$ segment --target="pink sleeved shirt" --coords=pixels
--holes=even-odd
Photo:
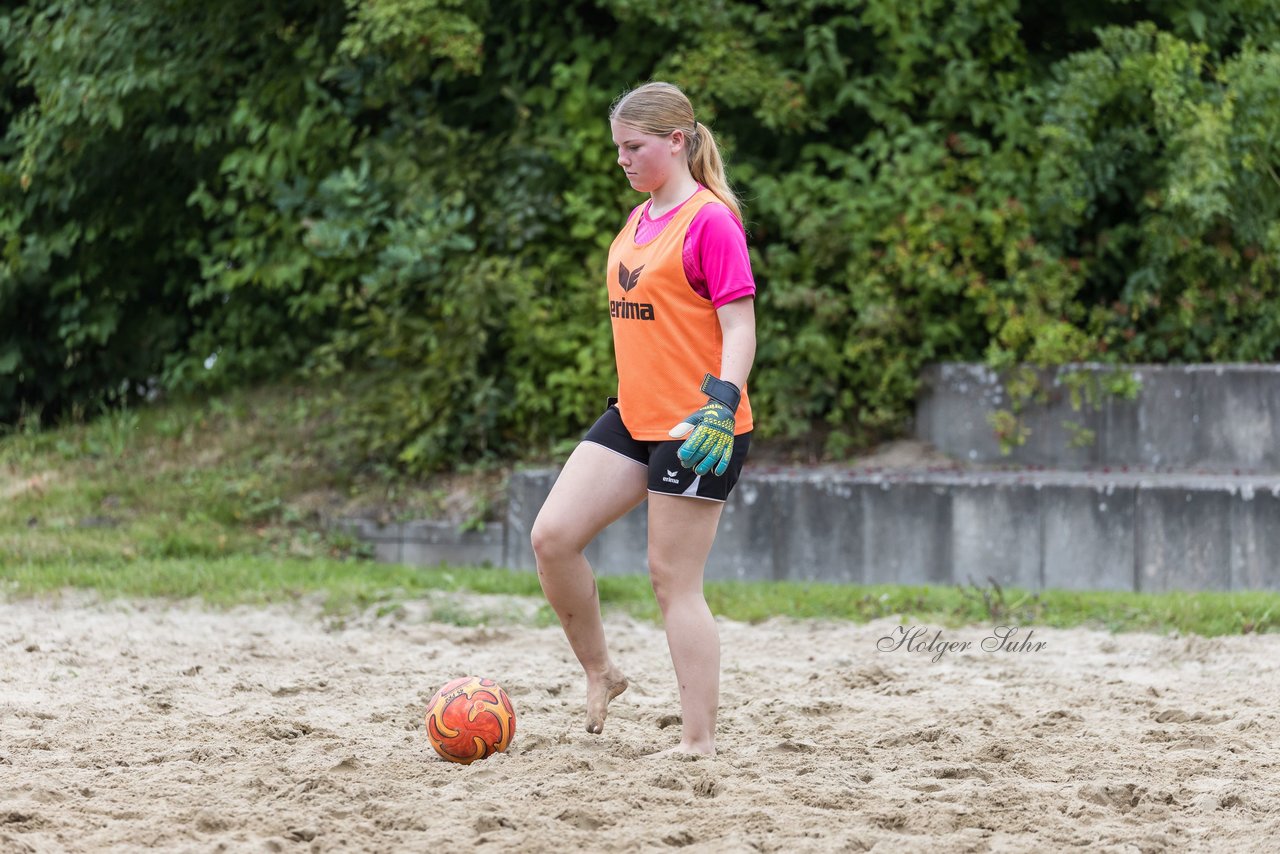
[[[743,227],[726,206],[717,201],[703,206],[693,219],[686,234],[682,257],[685,275],[696,293],[710,300],[717,309],[742,297],[754,297],[756,290]],[[649,201],[633,209],[632,216],[639,212],[635,244],[641,245],[655,238],[683,206],[683,202],[656,220],[648,216]]]

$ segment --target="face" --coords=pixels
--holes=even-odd
[[[661,136],[645,133],[612,119],[611,124],[613,141],[618,153],[618,162],[634,189],[641,192],[653,192],[665,184],[683,162],[685,157],[683,133],[679,130],[668,136]]]

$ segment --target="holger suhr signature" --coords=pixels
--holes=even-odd
[[[947,653],[961,653],[970,651],[974,645],[972,641],[944,639],[942,629],[935,629],[930,637],[930,628],[919,626],[897,626],[891,634],[878,639],[876,646],[880,652],[906,651],[913,653],[931,653],[931,662],[938,663]],[[1017,653],[1039,652],[1047,646],[1047,641],[1031,641],[1035,630],[1027,630],[1024,637],[1017,639],[1023,630],[1016,626],[998,626],[978,643],[983,652],[994,653],[1002,652]]]

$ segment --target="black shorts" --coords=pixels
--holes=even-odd
[[[634,439],[625,426],[616,405],[610,405],[587,433],[583,441],[603,446],[648,468],[648,490],[655,493],[687,496],[724,502],[736,483],[749,450],[751,432],[735,435],[733,452],[728,468],[722,477],[713,474],[697,475],[692,469],[681,466],[677,452],[685,439],[662,441],[642,441]]]

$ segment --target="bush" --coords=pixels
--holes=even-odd
[[[982,357],[996,367],[1076,361],[1274,360],[1277,356],[1276,269],[1280,11],[1262,0],[1162,3],[927,2],[909,12],[891,0],[810,0],[781,3],[615,0],[498,4],[475,0],[304,0],[282,5],[230,1],[201,12],[175,0],[53,0],[0,8],[0,221],[7,236],[0,262],[0,422],[68,416],[167,390],[194,390],[304,371],[344,389],[365,455],[416,471],[539,453],[585,428],[614,384],[602,281],[604,252],[635,198],[618,178],[605,115],[616,94],[651,77],[679,82],[722,141],[744,202],[758,284],[759,350],[751,387],[761,436],[823,436],[836,454],[904,429],[925,362]]]

